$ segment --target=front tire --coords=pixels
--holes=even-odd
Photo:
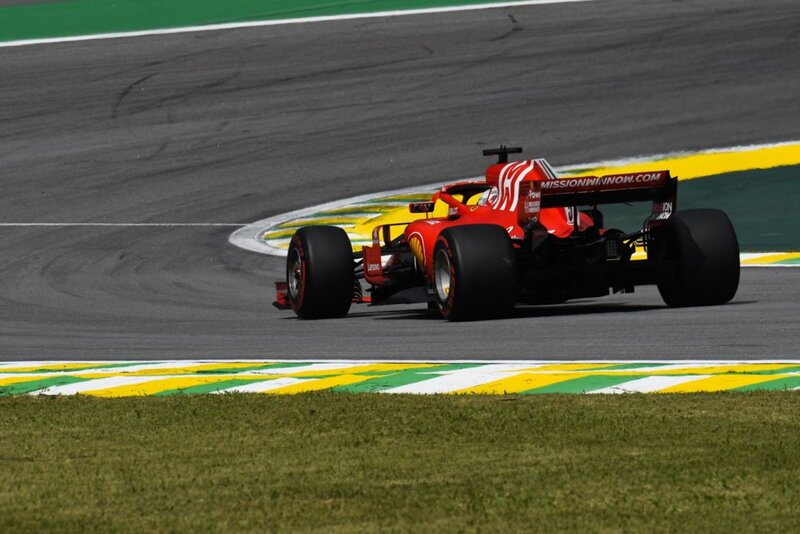
[[[438,308],[442,316],[451,321],[483,319],[500,317],[509,314],[515,305],[517,291],[514,250],[507,232],[501,227],[494,225],[465,225],[444,230],[440,235],[434,248],[433,283]]]
[[[726,303],[734,297],[738,288],[740,273],[739,247],[735,231],[727,215],[722,210],[708,209],[697,209],[678,212],[670,219],[663,230],[665,259],[674,262],[674,269],[661,278],[658,284],[659,291],[666,304],[673,307],[686,306],[716,305]]]
[[[286,274],[289,300],[295,313],[302,319],[314,319],[344,317],[348,313],[354,295],[353,259],[351,243],[345,231],[340,228],[331,226],[310,226],[299,229],[292,238],[287,257]]]

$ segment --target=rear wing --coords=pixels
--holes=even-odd
[[[564,207],[572,210],[571,220],[578,221],[577,212],[579,206],[595,206],[599,204],[622,203],[644,201],[652,201],[651,213],[643,226],[648,229],[669,219],[676,209],[677,191],[677,178],[672,177],[667,170],[622,174],[606,175],[601,177],[591,176],[568,178],[556,178],[550,174],[547,179],[521,182],[519,193],[521,201],[518,210],[518,219],[521,225],[538,222],[540,208]]]
[[[577,205],[590,205],[644,201],[664,202],[672,201],[674,206],[677,190],[677,179],[670,176],[669,171],[648,171],[648,172],[607,175],[601,177],[591,176],[568,178],[560,178],[541,181],[542,207],[563,207]]]
[[[668,219],[676,209],[677,181],[667,170],[648,171],[622,174],[560,178],[545,159],[524,160],[507,164],[507,153],[518,152],[517,148],[502,147],[485,153],[498,154],[501,161],[486,168],[486,181],[494,193],[489,196],[488,203],[493,209],[500,211],[516,211],[519,225],[538,223],[540,210],[544,208],[565,207],[572,211],[572,220],[577,221],[578,206],[594,206],[600,204],[652,201],[651,215],[644,224],[646,228]]]

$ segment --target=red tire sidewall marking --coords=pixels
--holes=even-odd
[[[297,301],[290,299],[295,312],[297,312],[301,309],[304,300],[306,284],[307,270],[307,264],[305,254],[305,252],[302,241],[299,236],[295,234],[292,239],[290,248],[296,249],[300,258],[301,264],[301,279],[299,289],[299,297]]]
[[[453,302],[456,289],[456,284],[454,262],[452,251],[447,240],[443,237],[439,237],[437,241],[442,244],[442,248],[444,249],[449,261],[450,281],[450,287],[445,305],[442,305],[439,301],[440,311],[445,318],[449,318],[451,316],[453,307]]]

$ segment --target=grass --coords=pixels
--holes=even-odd
[[[0,398],[0,532],[59,531],[375,531],[714,531],[794,531],[800,518],[800,395],[785,392],[729,394],[594,396],[411,396],[325,393],[294,396],[225,395],[104,400],[87,398]]]

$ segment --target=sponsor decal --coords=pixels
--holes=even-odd
[[[527,201],[524,205],[526,214],[531,216],[540,211],[541,205],[541,201]]]
[[[673,210],[673,202],[668,201],[666,202],[662,202],[658,210],[658,215],[655,220],[664,220],[669,219],[672,214]]]
[[[533,188],[529,188],[528,193],[523,202],[523,214],[525,219],[530,223],[534,223],[538,222],[540,210],[541,210],[541,192],[538,188],[534,187]]]
[[[552,180],[542,182],[542,189],[547,190],[580,189],[588,188],[616,187],[630,185],[632,186],[654,184],[660,182],[664,176],[664,172],[650,172],[646,173],[617,175],[611,175],[600,177],[593,176]]]

